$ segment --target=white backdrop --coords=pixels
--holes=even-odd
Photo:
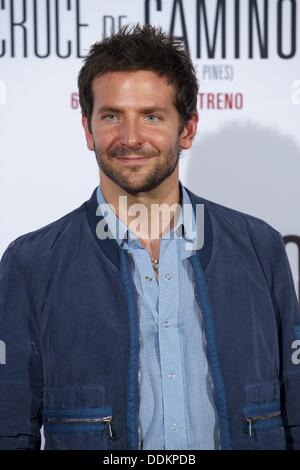
[[[55,220],[84,202],[98,183],[98,172],[94,155],[86,149],[76,94],[76,79],[83,58],[92,44],[123,24],[148,21],[185,39],[197,71],[201,87],[199,101],[200,125],[194,145],[181,161],[181,179],[190,188],[203,197],[264,219],[286,236],[293,237],[295,243],[286,244],[298,292],[299,287],[300,209],[299,185],[300,163],[300,0],[136,0],[131,2],[90,0],[0,0],[0,212],[1,218],[0,257],[10,240]],[[226,99],[236,104],[232,109],[225,109],[225,93],[229,94]]]

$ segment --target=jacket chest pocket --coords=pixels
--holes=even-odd
[[[243,429],[251,448],[259,450],[269,450],[273,449],[282,450],[286,449],[286,443],[285,434],[282,417],[280,397],[280,388],[279,383],[272,382],[272,383],[254,385],[246,387],[247,403],[243,408]]]
[[[70,410],[66,409],[62,410],[56,409],[45,409],[43,414],[44,418],[44,431],[47,442],[47,449],[62,449],[71,450],[80,449],[95,450],[108,449],[108,441],[114,439],[112,410],[108,407],[103,408],[77,409]]]

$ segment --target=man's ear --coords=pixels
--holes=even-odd
[[[197,129],[198,126],[199,116],[197,112],[194,112],[191,118],[187,121],[184,124],[183,130],[182,130],[180,138],[180,144],[181,148],[185,150],[189,149],[192,145]]]
[[[83,113],[82,118],[82,125],[84,129],[86,140],[87,146],[89,150],[94,151],[94,143],[93,136],[89,129],[88,124],[88,120],[87,118]]]

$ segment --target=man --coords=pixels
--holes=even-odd
[[[196,109],[198,87],[194,69],[187,52],[159,29],[137,26],[132,29],[124,28],[117,34],[93,46],[80,72],[78,81],[83,124],[88,148],[95,153],[100,171],[100,184],[86,203],[57,221],[41,229],[18,238],[6,250],[0,266],[0,338],[6,350],[5,361],[0,366],[0,449],[40,449],[40,426],[44,425],[45,449],[280,449],[300,447],[300,376],[297,341],[300,337],[300,316],[291,274],[281,236],[265,222],[200,198],[180,184],[178,162],[181,151],[191,147],[197,129],[198,117]]]

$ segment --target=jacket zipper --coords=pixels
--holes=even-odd
[[[50,424],[106,424],[108,429],[109,437],[110,439],[114,440],[115,437],[113,432],[112,425],[112,416],[106,416],[108,417],[98,418],[46,418],[46,422]]]
[[[138,357],[138,372],[137,376],[138,388],[138,410],[137,417],[138,437],[137,441],[138,440],[137,444],[138,450],[141,450],[141,433],[140,412],[140,385],[141,379],[140,381],[141,374],[140,357],[140,353],[139,351]],[[139,350],[140,350],[141,339],[140,328],[140,313],[138,304],[137,302],[138,318],[138,326],[139,346]],[[128,249],[127,252],[129,262],[134,270],[135,267],[134,260],[132,255]],[[131,271],[131,273],[133,279],[133,274]]]
[[[281,415],[281,411],[277,411],[277,412],[270,413],[266,415],[252,417],[250,418],[246,418],[246,420],[248,424],[248,429],[249,437],[253,436],[252,435],[252,423],[256,422],[257,421],[273,418]]]
[[[208,345],[204,326],[204,322],[202,310],[196,285],[194,278],[192,282],[193,286],[196,300],[199,308],[200,316],[201,327],[205,353],[207,361],[208,369],[208,381],[211,388],[211,392],[213,397],[214,403],[213,402],[214,413],[216,418],[216,422],[217,436],[215,444],[218,450],[222,450],[221,441],[221,432],[219,422],[220,424],[220,418],[217,411],[216,400],[216,392],[214,382],[212,376],[211,370],[211,366],[210,362],[208,358]],[[193,276],[195,275],[193,271]]]

